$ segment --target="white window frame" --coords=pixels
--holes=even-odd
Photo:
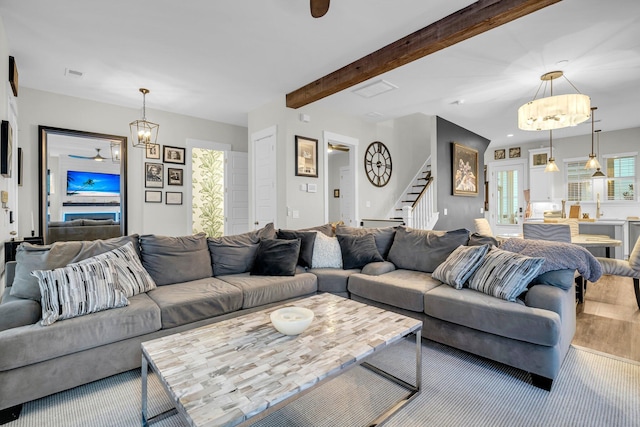
[[[575,158],[567,158],[563,159],[563,163],[564,185],[564,189],[565,199],[569,202],[576,202],[579,200],[571,200],[569,197],[569,180],[568,171],[570,163],[581,163],[583,168],[587,161],[587,157],[577,157]],[[582,202],[590,202],[595,200],[595,195],[593,179],[591,177],[590,181],[591,185],[591,198],[585,198],[578,201]],[[584,182],[583,180],[578,182]]]
[[[603,188],[603,193],[606,197],[603,197],[603,203],[634,203],[638,201],[638,176],[637,172],[638,168],[638,152],[627,152],[623,153],[602,154],[602,170],[606,175],[607,171],[606,164],[608,159],[624,157],[634,157],[634,174],[633,179],[634,191],[634,195],[632,199],[628,200],[623,199],[613,200],[609,200],[607,196],[607,182],[611,179],[616,179],[607,177],[602,180],[604,181]]]

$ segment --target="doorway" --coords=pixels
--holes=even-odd
[[[524,172],[524,163],[518,162],[504,162],[496,163],[494,162],[489,164],[490,176],[490,222],[495,234],[508,234],[521,233],[525,207],[524,194],[524,183],[526,178]]]
[[[254,208],[253,217],[253,228],[258,229],[263,227],[269,223],[273,223],[277,228],[276,209],[277,196],[276,187],[276,145],[277,129],[275,125],[271,127],[255,133],[251,134],[251,142],[253,149],[253,204]]]
[[[330,132],[324,131],[323,136],[325,205],[325,222],[347,219],[345,225],[358,226],[358,184],[357,180],[358,172],[358,139]],[[344,147],[349,151],[344,150],[345,157],[328,152],[329,145]],[[346,168],[343,175],[342,168]],[[339,198],[334,196],[339,193]]]

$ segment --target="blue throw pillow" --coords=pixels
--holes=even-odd
[[[486,244],[479,246],[460,246],[453,251],[442,264],[437,267],[432,274],[433,278],[451,286],[457,289],[462,289],[464,284],[480,265],[490,246]]]

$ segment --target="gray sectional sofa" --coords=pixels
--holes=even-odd
[[[534,384],[550,390],[575,331],[575,298],[572,269],[548,272],[532,281],[528,290],[515,301],[507,301],[469,288],[457,289],[431,277],[435,267],[448,264],[454,249],[461,245],[487,247],[487,238],[470,234],[465,230],[442,232],[413,230],[404,228],[362,229],[339,226],[335,232],[328,224],[309,230],[294,232],[291,248],[298,245],[295,254],[287,247],[268,248],[265,243],[277,240],[273,226],[241,235],[212,239],[202,235],[177,237],[138,235],[88,242],[60,242],[44,247],[25,244],[19,249],[16,262],[7,264],[7,287],[0,306],[0,410],[73,387],[138,367],[141,362],[141,342],[208,324],[320,292],[329,292],[419,318],[424,322],[423,334],[427,338],[531,372]],[[38,299],[38,282],[29,273],[34,270],[51,270],[111,251],[129,242],[133,244],[144,268],[157,286],[129,297],[128,305],[55,322],[48,326],[41,326],[42,311]],[[340,245],[340,268],[327,261],[316,261],[314,249],[320,248],[320,242]],[[260,274],[259,268],[276,268],[278,276]],[[278,260],[262,266],[270,251]],[[321,236],[315,243],[309,236]]]

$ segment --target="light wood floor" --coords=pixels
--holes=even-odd
[[[592,349],[624,358],[640,362],[640,310],[636,303],[632,279],[614,276],[603,276],[599,281],[588,284],[584,303],[577,306],[577,328],[572,344]]]

